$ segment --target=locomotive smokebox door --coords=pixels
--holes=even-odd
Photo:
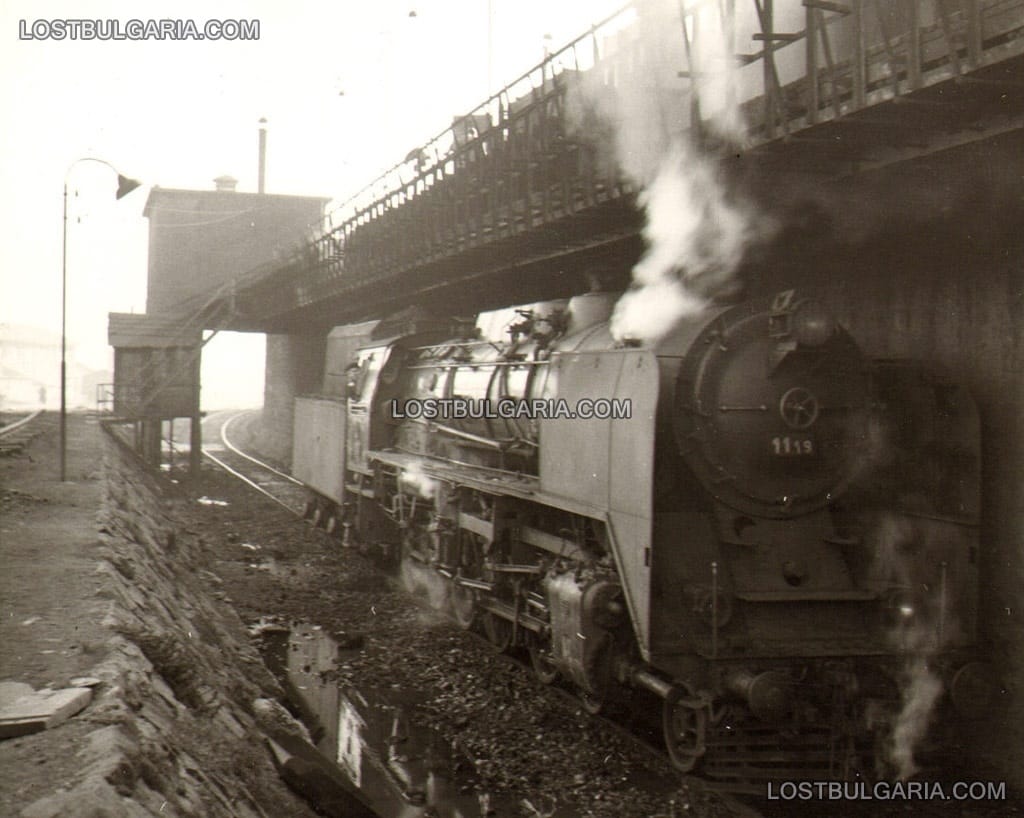
[[[702,330],[680,367],[676,383],[674,422],[679,453],[700,480],[713,489],[715,498],[735,510],[751,516],[790,519],[821,509],[845,490],[868,435],[870,366],[850,337],[814,302],[777,298],[770,314],[751,307],[726,310]]]

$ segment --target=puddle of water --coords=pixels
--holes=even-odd
[[[204,505],[215,506],[227,506],[230,504],[226,501],[215,499],[205,496],[198,498],[197,502]]]
[[[527,799],[516,802],[494,798],[480,789],[471,761],[454,751],[440,735],[414,722],[412,714],[418,697],[407,691],[355,688],[338,684],[336,666],[342,649],[334,638],[316,626],[294,624],[290,631],[277,626],[260,629],[265,663],[286,687],[322,755],[332,762],[381,818],[473,818],[477,816],[543,816],[547,818],[571,818],[572,812],[541,810],[529,805]]]

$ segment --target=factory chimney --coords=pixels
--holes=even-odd
[[[267,132],[266,129],[267,118],[260,118],[259,139],[258,172],[258,193],[265,194],[266,151]]]

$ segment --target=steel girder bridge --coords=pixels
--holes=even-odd
[[[187,305],[207,328],[285,332],[380,316],[415,303],[463,313],[577,292],[594,271],[621,287],[641,250],[643,217],[637,205],[638,188],[605,155],[610,133],[600,127],[581,127],[578,100],[581,87],[596,84],[613,92],[645,44],[634,32],[651,4],[638,2],[592,28],[444,130],[325,217],[309,240],[284,260],[262,267]],[[674,10],[678,68],[662,89],[679,113],[679,127],[693,144],[766,190],[788,175],[804,175],[826,184],[1024,127],[1024,0],[806,0],[786,3],[769,0],[682,0]],[[714,24],[735,54],[733,92],[747,128],[741,146],[715,137],[703,87],[716,79],[696,57],[702,32]]]

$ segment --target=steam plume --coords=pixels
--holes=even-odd
[[[918,771],[914,753],[927,732],[938,701],[944,690],[943,682],[931,669],[929,661],[956,631],[958,624],[950,619],[940,628],[942,601],[935,598],[936,593],[944,593],[943,580],[930,569],[942,563],[950,548],[942,527],[925,520],[918,520],[902,515],[884,514],[876,522],[872,538],[874,561],[871,572],[883,585],[916,591],[894,612],[895,619],[888,635],[893,645],[905,655],[903,672],[898,680],[901,700],[900,710],[896,715],[887,745],[887,761],[892,764],[899,779],[908,779]]]
[[[703,308],[707,298],[728,290],[750,240],[759,230],[752,211],[728,192],[713,161],[692,147],[694,135],[702,132],[737,145],[745,140],[745,127],[739,105],[737,66],[732,59],[732,25],[716,3],[683,14],[679,3],[647,3],[633,28],[621,31],[605,44],[606,65],[589,73],[582,86],[583,97],[576,110],[580,132],[595,134],[615,147],[614,162],[620,173],[641,189],[639,201],[645,211],[647,252],[633,270],[634,286],[618,304],[612,319],[613,336],[654,340],[669,331],[679,318]],[[686,78],[680,80],[677,73],[685,67]]]
[[[655,339],[667,333],[680,318],[698,311],[705,305],[705,296],[728,290],[733,274],[742,260],[752,230],[750,214],[729,200],[711,162],[700,157],[680,139],[670,147],[655,176],[638,199],[646,212],[645,238],[649,247],[633,271],[635,286],[618,302],[612,321],[613,334],[619,338]]]
[[[918,769],[914,759],[914,749],[926,734],[935,705],[943,690],[943,684],[931,671],[925,658],[917,657],[908,664],[905,681],[902,686],[902,706],[892,733],[890,748],[890,761],[895,765],[899,779],[904,780],[915,774]]]
[[[402,471],[400,481],[403,485],[412,489],[423,499],[433,499],[436,495],[438,488],[438,481],[430,477],[423,471],[421,466],[417,463],[413,463]]]

